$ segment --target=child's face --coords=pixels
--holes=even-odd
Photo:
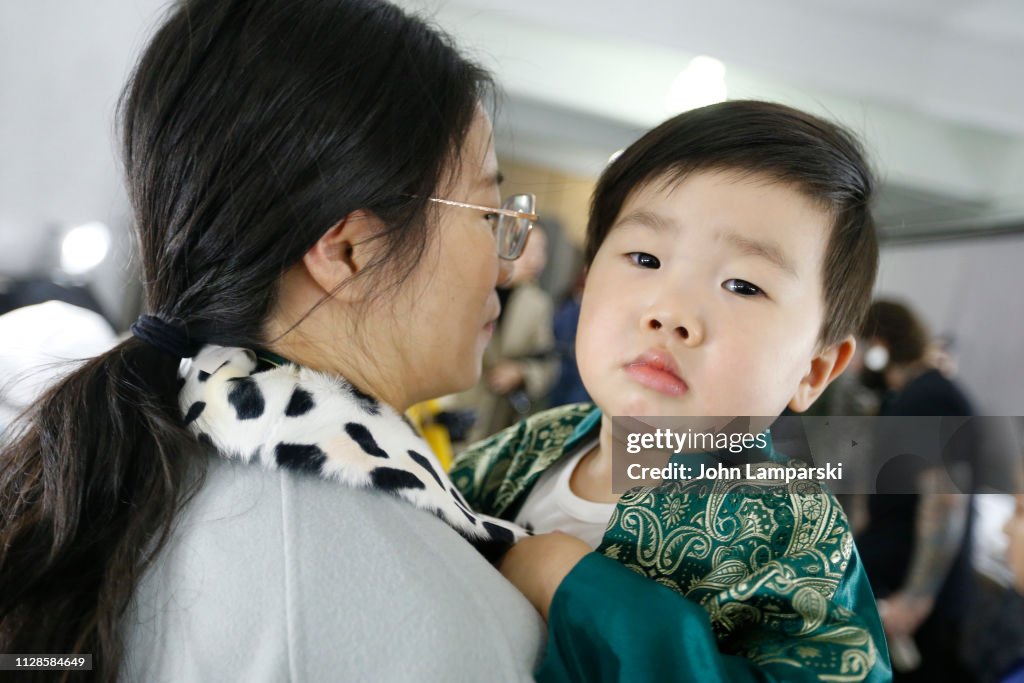
[[[710,171],[691,174],[684,181],[666,186],[659,180],[639,188],[628,198],[593,261],[586,281],[577,340],[578,363],[585,386],[606,415],[777,416],[788,403],[795,410],[804,411],[845,366],[853,349],[852,338],[825,350],[818,347],[824,312],[822,266],[831,216],[792,187],[760,178]]]

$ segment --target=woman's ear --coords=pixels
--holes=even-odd
[[[384,226],[381,220],[372,213],[360,210],[352,212],[324,233],[302,258],[302,263],[310,278],[325,293],[334,293],[342,283],[357,275],[371,261],[377,250],[379,243],[373,238],[381,234]]]
[[[809,371],[801,380],[796,392],[789,403],[789,408],[795,412],[802,413],[808,409],[834,379],[844,371],[853,357],[856,346],[855,338],[851,335],[843,340],[826,348],[811,360],[811,365]]]

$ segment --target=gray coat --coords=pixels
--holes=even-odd
[[[181,514],[177,532],[138,587],[125,622],[126,653],[121,676],[126,681],[247,681],[528,681],[543,651],[544,623],[529,603],[460,536],[435,516],[378,491],[361,490],[287,471],[272,471],[213,458],[203,488]]]

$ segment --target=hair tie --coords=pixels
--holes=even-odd
[[[191,339],[182,328],[171,324],[157,317],[148,315],[140,315],[136,322],[131,325],[130,330],[134,336],[152,347],[162,351],[177,358],[189,358],[195,356],[202,345]]]

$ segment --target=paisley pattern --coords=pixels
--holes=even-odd
[[[853,540],[845,515],[832,494],[813,481],[720,480],[673,481],[657,487],[636,487],[622,496],[597,551],[704,606],[721,652],[746,657],[759,664],[780,663],[796,666],[826,681],[864,681],[879,655],[869,628],[850,606],[833,601],[852,559]],[[450,475],[475,510],[513,520],[538,476],[578,440],[569,438],[594,410],[591,404],[558,408],[535,416],[469,449],[458,457]]]

